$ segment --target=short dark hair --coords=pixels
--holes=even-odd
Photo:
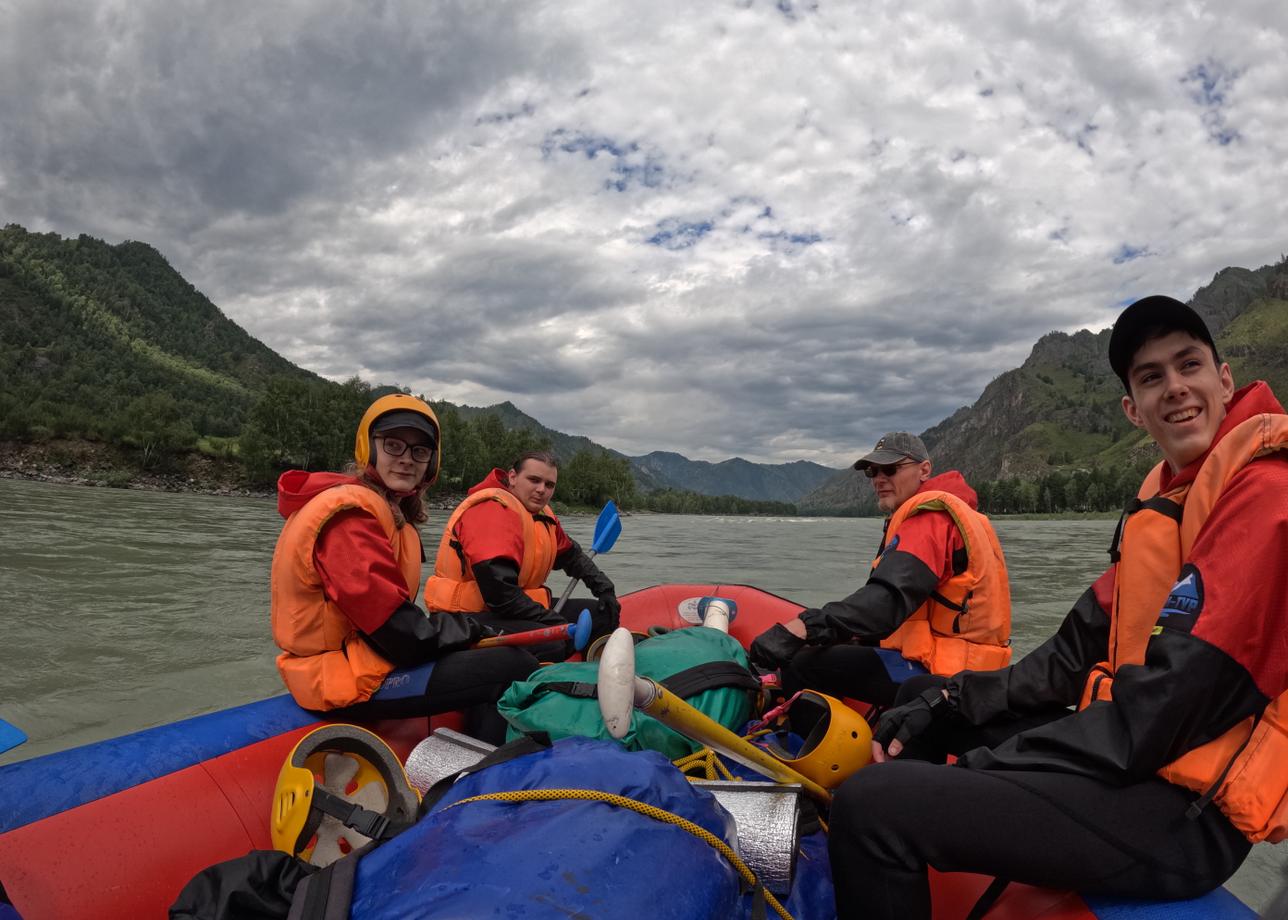
[[[553,452],[546,450],[527,451],[521,455],[510,465],[509,469],[516,472],[520,471],[525,463],[529,460],[534,460],[558,469],[560,465],[557,457]]]

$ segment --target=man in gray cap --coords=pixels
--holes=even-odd
[[[797,619],[773,627],[756,638],[749,650],[754,661],[766,668],[781,668],[785,690],[814,689],[838,697],[850,697],[881,706],[893,705],[902,688],[905,696],[924,690],[925,675],[950,675],[964,668],[983,670],[1004,667],[1010,659],[1010,594],[1003,554],[988,519],[977,511],[977,495],[956,470],[932,477],[932,463],[922,438],[907,432],[889,432],[853,466],[871,480],[879,509],[887,515],[884,536],[867,583],[845,599],[803,611]]]

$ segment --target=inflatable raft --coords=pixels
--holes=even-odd
[[[321,723],[284,695],[77,748],[0,767],[0,884],[23,919],[162,917],[186,882],[204,867],[270,846],[269,807],[281,763],[301,737]],[[994,920],[1092,920],[1252,918],[1256,915],[1224,889],[1187,902],[1146,902],[1099,899],[1013,884],[987,915]],[[738,612],[729,633],[746,647],[759,632],[798,613],[801,606],[753,587],[738,585],[667,584],[623,595],[622,625],[641,632],[652,626],[680,628],[699,623],[698,599],[715,594],[736,601]],[[931,875],[936,918],[963,918],[991,879],[954,873]],[[369,724],[404,761],[442,720],[410,719]],[[385,856],[362,869],[368,877],[382,865],[396,866],[404,883],[419,865],[425,873],[434,871],[432,863],[397,858],[400,852],[416,852],[396,839]],[[590,900],[581,906],[526,903],[525,917],[618,916],[595,911]],[[485,886],[496,869],[481,864],[477,881],[456,871],[452,884]],[[815,897],[796,920],[826,920],[831,912]],[[509,891],[523,884],[522,869],[511,868]],[[821,858],[816,842],[805,858]],[[496,903],[498,915],[507,916],[506,904]],[[654,854],[663,866],[669,854]]]

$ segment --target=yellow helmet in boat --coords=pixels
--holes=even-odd
[[[270,823],[273,847],[322,867],[372,840],[392,837],[415,822],[420,799],[393,751],[378,736],[356,725],[336,724],[314,730],[301,739],[282,766],[274,793]]]
[[[374,462],[372,451],[372,435],[385,428],[410,427],[423,431],[431,438],[434,455],[428,467],[422,485],[432,484],[437,479],[441,463],[441,427],[433,410],[423,401],[407,394],[395,393],[377,399],[365,412],[358,426],[355,437],[354,458],[359,469],[364,469]]]
[[[861,715],[837,699],[815,691],[804,690],[787,711],[791,731],[805,739],[795,758],[782,758],[785,764],[827,789],[833,789],[870,761],[872,736],[870,726]]]

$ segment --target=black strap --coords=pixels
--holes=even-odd
[[[965,612],[965,604],[957,604],[951,601],[936,590],[931,592],[930,598],[941,605],[955,611],[959,614]]]
[[[1126,504],[1116,527],[1109,551],[1111,562],[1116,564],[1121,558],[1121,542],[1127,519],[1132,515],[1142,510],[1152,511],[1170,518],[1179,525],[1182,521],[1184,510],[1183,506],[1172,500],[1157,495],[1143,501],[1134,497]]]
[[[711,689],[729,687],[756,691],[760,690],[760,682],[744,667],[732,661],[715,661],[703,663],[681,671],[659,682],[669,691],[684,700]],[[555,692],[575,698],[588,699],[597,699],[597,685],[591,682],[579,681],[553,681],[540,684],[533,689],[535,694]]]
[[[1233,754],[1216,780],[1206,791],[1187,808],[1186,817],[1191,820],[1197,819],[1203,810],[1213,799],[1223,784],[1238,758],[1250,742],[1264,712],[1254,718],[1252,728],[1248,736]]]
[[[379,843],[374,840],[303,879],[293,894],[287,920],[348,920],[354,890],[358,861]]]
[[[313,806],[323,813],[332,816],[346,826],[369,838],[376,840],[392,836],[389,819],[385,815],[371,811],[319,787],[315,787],[313,795]]]
[[[449,540],[449,545],[455,552],[458,558],[462,573],[469,573],[471,570],[469,565],[463,552],[463,546],[458,539],[453,538]]]
[[[459,777],[466,773],[474,773],[493,765],[505,762],[527,754],[547,749],[553,744],[546,732],[531,732],[500,746],[472,765],[440,779],[424,793],[418,812],[418,818],[426,814],[443,796]]]
[[[1010,883],[1007,879],[998,877],[993,879],[981,894],[964,920],[981,920],[994,905]]]
[[[733,661],[714,661],[697,665],[679,672],[659,682],[668,690],[681,698],[689,698],[710,689],[728,687],[759,691],[761,684],[746,668]]]
[[[597,687],[595,683],[579,681],[552,681],[539,684],[533,688],[533,693],[539,696],[547,693],[556,692],[570,697],[586,699],[597,699]]]

